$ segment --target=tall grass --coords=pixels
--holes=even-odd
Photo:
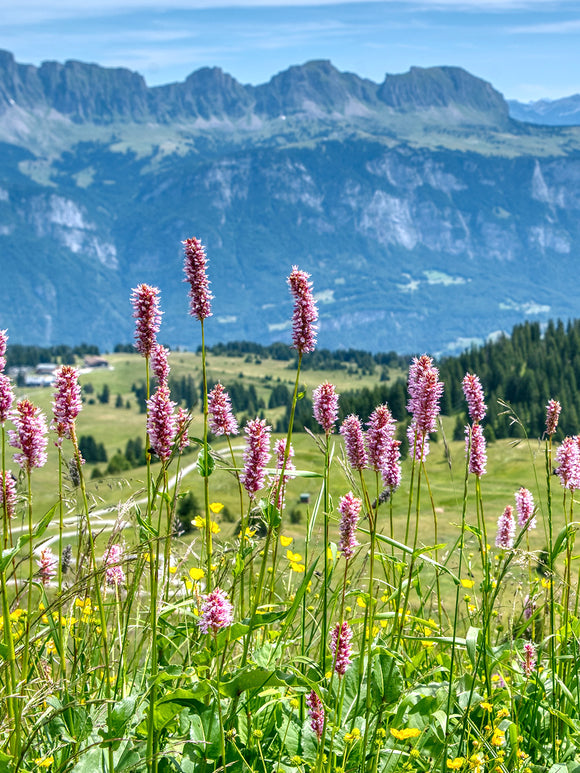
[[[0,680],[2,691],[0,773],[45,770],[64,773],[257,771],[376,772],[397,771],[580,771],[580,628],[574,546],[574,501],[580,469],[578,441],[567,442],[570,459],[553,446],[553,432],[545,437],[545,482],[534,484],[535,510],[506,544],[487,531],[486,470],[473,461],[474,437],[480,444],[479,416],[467,430],[466,464],[457,504],[442,531],[437,488],[431,488],[429,441],[435,431],[439,388],[434,388],[433,422],[420,420],[416,391],[411,393],[411,460],[408,478],[401,486],[381,468],[378,437],[366,434],[368,464],[337,436],[333,419],[308,439],[319,460],[305,469],[291,455],[292,421],[275,462],[252,477],[233,434],[220,454],[208,428],[210,409],[204,377],[203,429],[190,439],[199,452],[197,470],[203,480],[204,502],[193,537],[181,538],[175,516],[179,500],[187,493],[179,474],[187,422],[178,423],[173,404],[150,400],[146,424],[148,456],[157,451],[161,465],[147,464],[146,505],[122,501],[113,531],[102,532],[86,487],[75,431],[60,440],[53,509],[36,512],[32,470],[20,472],[15,517],[25,519],[26,529],[12,533],[9,490],[8,420],[2,424],[2,519]],[[310,504],[301,542],[289,536],[285,497],[288,479],[316,481],[318,493]],[[223,489],[225,480],[239,503],[239,528],[226,540],[218,532],[220,503],[212,493]],[[78,533],[64,563],[63,514],[77,513]],[[163,382],[145,352],[147,391],[162,397]],[[172,411],[170,444],[160,445],[159,405]],[[46,533],[53,519],[58,529],[58,564],[48,561]],[[534,517],[545,534],[545,550],[531,552],[529,539]],[[411,381],[416,389],[418,363],[437,380],[432,362],[427,357],[414,361]],[[72,484],[62,485],[67,454],[75,460]],[[519,482],[505,488],[505,505],[514,505]],[[297,371],[290,415],[301,397]],[[299,346],[298,368],[311,349]],[[202,337],[210,314],[200,319]]]

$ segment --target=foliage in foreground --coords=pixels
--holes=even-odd
[[[60,453],[54,507],[43,516],[34,510],[34,470],[46,462],[47,425],[43,416],[27,399],[12,407],[10,380],[0,375],[3,533],[0,579],[2,599],[0,666],[2,711],[0,771],[45,770],[76,773],[99,771],[310,771],[476,771],[580,771],[580,700],[578,596],[573,592],[574,493],[580,484],[580,452],[576,436],[551,449],[560,406],[550,401],[545,434],[545,483],[537,483],[538,508],[527,488],[508,492],[496,535],[488,535],[485,516],[485,406],[478,378],[467,373],[462,382],[468,410],[464,494],[457,506],[455,541],[440,545],[436,493],[430,487],[428,441],[436,428],[443,386],[429,356],[414,359],[409,374],[411,477],[400,487],[399,441],[389,406],[377,405],[364,430],[356,415],[347,416],[335,438],[339,399],[330,383],[321,385],[312,396],[318,431],[311,439],[321,453],[317,469],[302,470],[290,447],[302,359],[314,351],[317,313],[307,275],[294,268],[288,280],[295,300],[293,335],[298,364],[286,436],[270,448],[270,428],[259,418],[246,424],[243,461],[231,444],[238,431],[227,394],[218,383],[208,395],[203,331],[211,309],[203,247],[194,239],[186,241],[186,274],[191,286],[192,314],[201,324],[203,374],[203,436],[190,438],[189,417],[170,400],[168,352],[156,343],[160,322],[158,290],[141,284],[134,292],[137,348],[145,359],[147,487],[142,505],[133,499],[120,505],[113,530],[103,531],[87,493],[75,423],[81,404],[76,370],[64,365],[59,372],[52,429]],[[195,535],[179,540],[180,513],[188,492],[180,490],[180,457],[189,441],[197,446],[204,505],[192,520]],[[303,475],[320,481],[299,546],[287,535],[285,501],[287,482]],[[221,507],[211,494],[216,477],[227,476],[239,495],[239,524],[231,540],[221,540],[217,521]],[[528,537],[532,528],[545,529],[546,550],[531,554]],[[345,490],[330,490],[330,470],[337,465],[344,471]],[[10,443],[21,471],[18,481],[6,468]],[[226,441],[219,452],[208,444],[208,432]],[[66,538],[65,523],[74,514],[75,538]],[[0,364],[4,370],[5,330],[0,336]],[[59,535],[47,539],[47,528],[56,521]],[[74,487],[64,488],[65,471]]]

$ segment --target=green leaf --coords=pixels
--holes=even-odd
[[[135,510],[136,519],[142,531],[141,536],[143,538],[146,540],[151,537],[156,538],[158,534],[157,530],[149,523],[143,518],[140,507],[136,507]]]
[[[194,685],[193,689],[188,689],[180,688],[164,696],[158,702],[159,705],[166,703],[173,703],[181,706],[190,707],[198,707],[200,702],[210,693],[210,687],[208,683],[204,681],[200,681]]]
[[[476,668],[477,648],[478,640],[481,629],[471,626],[468,630],[465,641],[468,654],[470,660],[473,667]]]
[[[383,647],[376,647],[373,653],[372,668],[372,685],[377,701],[387,703],[393,703],[397,701],[402,691],[402,678],[393,656],[390,652]]]
[[[98,730],[103,740],[100,747],[105,747],[112,745],[112,749],[118,749],[126,733],[128,727],[135,716],[137,701],[137,697],[128,697],[116,703],[111,712],[108,723],[107,728]]]
[[[550,768],[547,773],[568,773],[568,767],[563,763],[554,763]]]
[[[288,684],[296,681],[294,675],[287,675],[279,671],[262,668],[261,667],[255,668],[250,667],[239,671],[232,679],[220,683],[220,692],[224,695],[233,698],[248,690],[254,690],[257,692],[266,686],[271,687],[288,686]]]
[[[22,534],[18,539],[15,546],[12,548],[3,550],[0,562],[0,572],[3,572],[20,550],[32,539],[36,539],[42,536],[50,524],[52,520],[58,504],[58,502],[48,511],[36,525],[31,534]]]
[[[0,751],[0,773],[10,773],[14,770],[12,762],[13,758],[4,752]]]
[[[209,452],[209,447],[208,446],[207,453],[203,447],[198,454],[197,463],[197,469],[201,477],[209,477],[213,472],[215,465],[215,461]]]

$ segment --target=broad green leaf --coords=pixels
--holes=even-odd
[[[199,452],[197,460],[197,469],[201,477],[209,477],[212,473],[214,469],[215,465],[215,461],[209,452],[209,446],[205,454],[203,447]]]
[[[296,681],[294,676],[285,674],[279,671],[259,667],[241,670],[231,679],[226,682],[220,682],[220,692],[224,695],[233,698],[248,690],[253,690],[258,691],[264,687],[285,686]]]
[[[384,647],[378,647],[374,650],[372,662],[372,688],[378,702],[393,703],[397,701],[402,691],[402,678],[394,658]]]
[[[477,647],[480,630],[481,629],[471,626],[468,630],[465,641],[467,650],[472,666],[475,668],[476,664],[477,654]]]

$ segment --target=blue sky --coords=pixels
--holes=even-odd
[[[313,59],[330,59],[337,67],[380,82],[387,73],[405,72],[412,66],[457,65],[489,81],[507,97],[526,101],[580,93],[580,0],[380,0],[343,3],[303,0],[85,0],[0,0],[0,47],[13,52],[18,62],[38,64],[45,60],[79,59],[107,66],[122,66],[141,72],[150,86],[184,80],[189,73],[204,66],[219,66],[244,83],[262,83],[284,68]]]

